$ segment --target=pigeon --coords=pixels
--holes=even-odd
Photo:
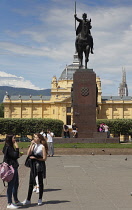
[[[93,151],[91,154],[94,155]]]
[[[126,156],[125,161],[127,161],[127,157]]]

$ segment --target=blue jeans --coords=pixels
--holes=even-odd
[[[15,203],[17,200],[18,202],[18,196],[17,198],[18,191],[19,181],[18,172],[18,168],[14,168],[14,174],[13,178],[8,184],[7,193],[8,203],[11,204],[12,202],[12,195],[13,195]]]

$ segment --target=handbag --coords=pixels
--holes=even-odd
[[[25,161],[25,166],[30,168],[31,167],[31,163],[32,159],[31,161],[30,156],[27,156],[26,160]]]
[[[30,156],[34,155],[33,154],[33,152],[32,150],[32,154],[28,155],[25,161],[25,166],[29,168],[31,167],[32,159],[31,161]],[[33,148],[34,150],[34,146],[33,144]]]

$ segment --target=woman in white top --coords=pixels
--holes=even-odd
[[[30,174],[29,186],[27,199],[22,202],[24,206],[25,205],[31,204],[31,199],[34,183],[35,185],[35,177],[38,176],[39,188],[39,196],[38,205],[40,205],[42,204],[43,188],[43,178],[45,178],[46,169],[45,164],[45,163],[47,156],[48,148],[47,143],[43,136],[41,134],[37,133],[35,134],[34,135],[34,140],[32,141],[27,153],[31,160],[31,164],[30,169],[31,169]]]

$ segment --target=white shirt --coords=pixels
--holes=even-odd
[[[106,125],[102,126],[104,127],[105,132],[108,132],[109,127]]]
[[[37,144],[35,143],[34,149],[33,152],[34,150],[34,155],[41,155],[43,158],[43,146],[44,148],[43,144]]]
[[[47,133],[47,142],[53,142],[53,138],[54,134],[53,132],[49,133],[51,134]],[[46,134],[44,132],[43,136],[46,137]]]

